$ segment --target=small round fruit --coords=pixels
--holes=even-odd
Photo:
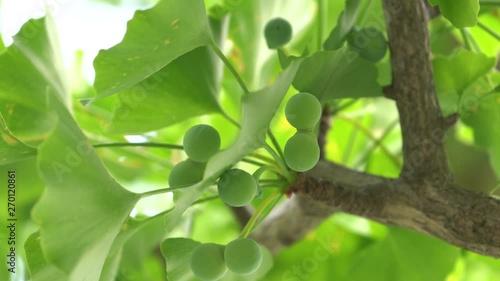
[[[290,41],[292,36],[292,27],[288,21],[282,18],[274,18],[267,23],[264,29],[264,34],[267,44],[270,49],[275,49],[284,45]]]
[[[204,171],[204,164],[197,163],[189,159],[180,162],[173,167],[169,175],[168,182],[170,187],[179,187],[188,186],[196,183],[202,180]]]
[[[213,281],[221,279],[225,275],[227,271],[226,265],[224,261],[224,246],[216,244],[210,243],[199,245],[193,252],[191,256],[190,263],[190,267],[194,275],[198,278],[202,280],[209,281]]]
[[[373,62],[377,62],[382,59],[385,55],[387,48],[387,42],[383,34],[378,30],[374,28],[366,28],[360,29],[354,28],[348,36],[347,41],[350,49],[358,53],[363,58],[369,61]]]
[[[191,127],[186,133],[183,140],[184,150],[191,160],[204,163],[208,161],[211,157],[219,151],[221,143],[220,136],[217,130],[211,126],[203,124]]]
[[[300,130],[311,130],[315,127],[321,116],[322,109],[321,104],[317,98],[313,95],[308,93],[300,93],[291,97],[287,103],[285,110],[285,115],[289,123],[294,127]]]
[[[223,173],[220,178],[218,182],[218,192],[223,202],[230,206],[236,207],[240,207],[248,204],[254,199],[258,192],[258,185],[256,181],[253,176],[246,172],[242,170],[238,169],[230,169]]]
[[[304,172],[311,169],[316,165],[319,160],[320,151],[318,143],[316,138],[311,134],[302,132],[298,132],[288,140],[285,146],[284,150],[284,154],[285,160],[288,166],[292,169],[299,172]]]
[[[224,253],[224,258],[227,266],[229,270],[237,274],[243,275],[250,274],[256,271],[260,266],[262,262],[263,256],[262,251],[260,247],[254,240],[247,238],[239,238],[229,243],[226,247]]]

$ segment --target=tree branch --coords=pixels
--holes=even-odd
[[[398,109],[402,131],[404,163],[399,178],[391,179],[358,172],[322,160],[314,169],[304,174],[299,174],[297,181],[292,187],[295,195],[263,223],[263,227],[254,233],[254,237],[275,252],[299,239],[308,231],[334,212],[344,212],[365,217],[382,223],[406,228],[439,238],[451,244],[488,256],[500,257],[500,236],[494,234],[500,233],[500,200],[482,193],[465,190],[456,185],[450,170],[444,146],[445,133],[456,121],[458,116],[443,117],[440,110],[435,89],[431,64],[427,21],[430,17],[424,0],[383,0],[383,4],[388,30],[393,82],[385,93],[395,100]]]
[[[430,178],[439,178],[443,177],[450,178],[450,171],[444,147],[444,138],[447,127],[443,126],[443,119],[437,100],[430,57],[429,38],[427,23],[426,7],[423,0],[383,0],[386,17],[391,55],[392,78],[392,85],[399,114],[402,131],[404,162],[401,177],[411,180]]]
[[[485,255],[500,257],[500,236],[495,234],[500,232],[500,200],[494,198],[482,193],[478,193],[462,189],[452,184],[441,185],[430,182],[423,182],[416,185],[409,185],[400,179],[391,179],[375,176],[364,176],[364,180],[370,183],[364,184],[354,180],[335,179],[328,177],[332,170],[339,169],[334,164],[323,162],[310,174],[302,174],[294,186],[294,190],[296,194],[310,200],[323,203],[334,210],[362,216],[389,225],[402,227],[413,230],[439,238],[451,244]],[[322,171],[328,171],[326,175]]]
[[[252,216],[253,212],[254,212],[251,207],[247,206],[242,206],[244,207],[230,207],[231,210],[235,218],[236,218],[240,225],[242,229],[243,229],[248,222]]]
[[[295,196],[283,204],[272,214],[252,236],[256,240],[270,249],[274,253],[302,238],[309,231],[335,212],[344,212],[364,217],[387,225],[398,226],[439,238],[451,244],[488,256],[500,257],[500,236],[494,234],[500,232],[500,200],[485,194],[462,189],[451,183],[444,185],[427,182],[410,185],[402,179],[391,179],[362,173],[325,161],[321,161],[314,169],[299,176],[293,187]]]
[[[318,142],[320,149],[320,159],[325,159],[326,152],[327,134],[331,127],[331,114],[328,109],[329,108],[325,107],[322,112],[320,121],[319,125]]]

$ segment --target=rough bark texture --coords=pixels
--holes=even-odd
[[[252,236],[276,252],[297,240],[334,212],[345,212],[365,217],[389,225],[399,226],[439,238],[451,244],[488,256],[500,257],[500,206],[500,200],[482,193],[465,190],[456,185],[450,170],[444,146],[445,132],[458,120],[456,115],[445,117],[441,116],[435,90],[430,56],[427,20],[431,16],[424,0],[383,0],[388,31],[393,81],[391,86],[385,89],[386,95],[395,101],[398,109],[402,131],[404,164],[398,179],[390,179],[358,172],[323,160],[312,170],[304,174],[299,174],[297,182],[293,186],[294,196],[273,213]]]
[[[322,112],[319,127],[318,139],[318,143],[320,148],[320,159],[325,159],[326,152],[327,134],[331,127],[331,121],[330,123],[331,114],[328,109],[329,108],[324,108]]]

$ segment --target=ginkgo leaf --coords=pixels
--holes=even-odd
[[[31,19],[25,23],[14,37],[14,42],[4,52],[0,52],[0,110],[9,129],[16,137],[31,145],[37,145],[39,141],[53,126],[54,121],[46,105],[47,92],[53,92],[68,104],[69,97],[65,74],[58,45],[55,25],[49,13],[46,17],[38,19]]]
[[[332,99],[341,98],[352,98],[382,96],[381,88],[377,81],[378,70],[374,64],[360,58],[355,52],[343,48],[335,51],[324,51],[318,52],[303,61],[293,83],[294,87],[300,91],[310,93],[314,95],[322,102]]]
[[[96,71],[94,86],[99,98],[113,94],[129,88],[146,79],[182,55],[200,46],[209,45],[212,41],[203,0],[187,0],[183,1],[171,0],[161,0],[157,5],[150,9],[136,12],[133,18],[128,22],[126,34],[121,42],[109,49],[100,51],[94,61],[94,67]]]
[[[13,135],[10,131],[5,122],[1,113],[0,114],[0,165],[3,165],[22,160],[28,157],[36,156],[36,149],[24,143]]]
[[[477,23],[477,16],[479,12],[480,7],[479,0],[466,0],[462,1],[450,0],[429,0],[430,5],[439,5],[440,10],[444,17],[446,17],[452,24],[458,28],[461,28],[475,26]]]
[[[336,50],[340,48],[346,40],[347,36],[353,27],[359,12],[362,0],[346,0],[345,8],[342,13],[338,16],[337,24],[323,44],[324,50]]]
[[[34,208],[32,215],[35,222],[40,226],[41,242],[41,247],[49,263],[53,264],[66,274],[71,281],[98,280],[105,260],[111,247],[123,224],[139,197],[121,187],[109,174],[98,157],[93,148],[60,100],[56,96],[49,98],[49,106],[57,115],[58,120],[55,127],[43,143],[38,148],[37,166],[42,178],[46,184],[46,190]]]

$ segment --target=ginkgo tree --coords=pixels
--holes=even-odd
[[[69,72],[62,61],[56,27],[52,14],[25,22],[9,47],[0,42],[0,161],[2,185],[15,192],[2,192],[2,202],[10,202],[1,213],[2,222],[15,222],[14,230],[0,236],[0,250],[8,267],[0,272],[1,280],[103,280],[376,280],[495,280],[499,278],[500,232],[500,72],[500,1],[399,0],[310,0],[290,1],[268,0],[160,0],[147,9],[136,10],[121,41],[93,57],[94,83],[84,81],[78,64]]]

